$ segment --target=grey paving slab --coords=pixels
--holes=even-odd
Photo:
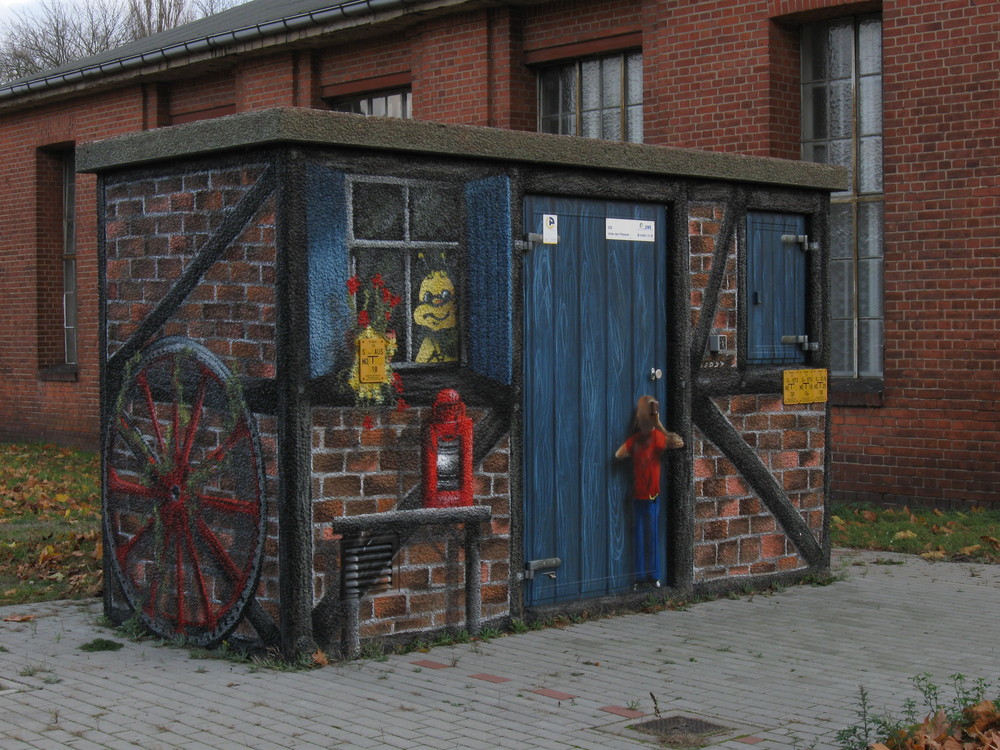
[[[0,750],[34,748],[363,748],[588,748],[633,750],[650,746],[621,729],[629,724],[602,708],[635,706],[649,717],[654,710],[653,694],[662,715],[685,713],[749,727],[760,741],[751,745],[727,739],[709,750],[833,749],[835,731],[853,722],[858,686],[864,683],[875,706],[898,708],[907,697],[920,698],[909,678],[928,671],[944,684],[953,672],[994,678],[1000,643],[982,622],[994,619],[1000,594],[1000,567],[936,563],[882,553],[837,553],[837,564],[849,577],[829,587],[793,587],[777,593],[706,602],[682,611],[611,618],[377,660],[338,664],[310,672],[270,672],[219,660],[191,659],[185,650],[129,641],[100,626],[98,604],[60,603],[0,609],[0,615],[34,613],[33,623],[0,623]],[[83,653],[78,646],[97,637],[110,637],[125,643],[118,653]],[[542,687],[576,697],[560,701],[531,691]],[[412,664],[421,659],[448,665],[440,670]],[[499,675],[508,682],[489,682],[472,675]],[[877,565],[878,558],[903,561],[903,565]]]

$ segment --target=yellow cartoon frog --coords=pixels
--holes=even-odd
[[[415,309],[413,315],[414,322],[427,330],[415,359],[417,363],[451,362],[457,360],[458,344],[456,297],[454,284],[445,271],[432,271],[422,280],[419,292],[419,304]]]

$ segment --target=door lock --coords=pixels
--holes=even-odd
[[[661,379],[663,375],[662,369],[656,368],[650,368],[650,377],[651,381],[656,381]]]

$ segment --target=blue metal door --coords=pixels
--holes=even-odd
[[[666,376],[655,376],[666,368],[666,211],[660,206],[531,196],[525,200],[525,232],[546,235],[544,224],[549,224],[548,242],[558,235],[557,244],[533,243],[525,259],[524,428],[525,561],[559,557],[562,565],[551,574],[541,572],[525,582],[526,604],[540,604],[598,596],[622,591],[632,584],[630,470],[628,462],[617,463],[612,455],[627,436],[638,397],[649,393],[665,404]],[[665,550],[665,529],[661,512],[660,551]]]

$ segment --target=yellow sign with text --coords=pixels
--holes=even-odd
[[[382,338],[377,336],[373,338],[362,338],[358,340],[359,352],[359,381],[363,384],[377,384],[386,382],[386,370],[387,350],[386,341]]]
[[[785,370],[783,374],[783,399],[786,404],[826,403],[827,399],[827,392],[828,374],[826,369],[801,369],[799,370]]]

